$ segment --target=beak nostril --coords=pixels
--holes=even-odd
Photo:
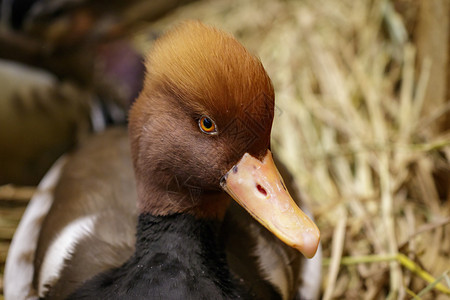
[[[256,184],[258,185],[256,186],[259,192],[265,196],[267,196],[267,192],[260,184]]]

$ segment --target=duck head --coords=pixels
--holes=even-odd
[[[318,246],[320,233],[316,226],[297,206],[290,196],[274,164],[270,150],[270,136],[274,112],[274,92],[272,84],[259,59],[252,55],[231,35],[198,22],[190,21],[177,26],[156,41],[147,58],[146,64],[147,72],[143,90],[130,111],[129,128],[133,162],[135,170],[138,196],[138,208],[140,212],[161,215],[177,213],[189,213],[201,218],[222,219],[230,201],[228,194],[262,224],[289,245],[296,248],[308,257],[313,257]]]

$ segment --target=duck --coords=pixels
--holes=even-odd
[[[185,21],[169,30],[156,40],[146,59],[146,74],[142,90],[130,110],[128,128],[111,128],[86,140],[73,152],[60,158],[43,178],[18,227],[9,250],[5,268],[4,287],[5,299],[307,299],[317,298],[320,284],[320,231],[313,221],[299,206],[290,193],[293,181],[290,177],[283,178],[284,168],[277,168],[270,147],[270,136],[274,114],[275,100],[273,85],[261,62],[230,34],[198,21]]]

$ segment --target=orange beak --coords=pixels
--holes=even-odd
[[[296,204],[288,192],[282,179],[274,163],[270,150],[268,150],[262,161],[259,160],[246,153],[236,165],[224,175],[221,181],[222,188],[236,201],[243,207],[257,220],[286,244],[297,249],[308,258],[312,258],[316,254],[320,239],[320,233],[317,227],[314,223]]]

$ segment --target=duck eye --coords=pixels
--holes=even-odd
[[[210,118],[206,116],[203,116],[199,119],[198,124],[199,122],[199,127],[201,130],[203,132],[207,134],[217,134],[216,126],[213,120]]]

